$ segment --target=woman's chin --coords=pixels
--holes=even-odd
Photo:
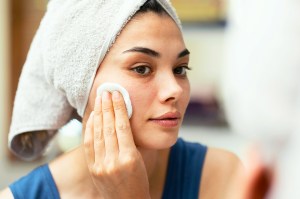
[[[176,142],[178,137],[178,130],[175,134],[175,132],[171,133],[165,133],[157,135],[153,134],[149,135],[151,136],[139,137],[140,138],[135,137],[135,143],[138,148],[141,148],[155,150],[159,150],[169,148],[173,146]]]

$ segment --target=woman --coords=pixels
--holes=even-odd
[[[47,173],[47,183],[52,184],[46,189],[49,198],[147,198],[220,198],[224,198],[226,191],[230,189],[230,179],[240,166],[239,160],[232,154],[223,150],[212,148],[207,148],[201,144],[189,143],[177,137],[189,99],[190,93],[190,88],[187,76],[189,57],[189,52],[186,47],[179,27],[159,3],[154,0],[148,0],[125,26],[101,63],[94,79],[82,120],[83,126],[83,145],[74,150],[63,155],[43,167],[43,172]],[[122,95],[117,90],[111,93],[105,92],[100,96],[96,96],[96,91],[99,85],[108,81],[120,84],[129,92],[134,112],[131,119],[128,118]],[[17,198],[18,191],[24,190],[13,184],[1,193],[4,198]],[[29,177],[25,177],[25,181],[29,182]],[[42,186],[47,187],[44,182]],[[185,157],[188,162],[184,162]]]

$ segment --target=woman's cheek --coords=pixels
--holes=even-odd
[[[129,94],[130,96],[132,106],[133,110],[133,118],[134,116],[141,117],[140,112],[143,111],[141,112],[145,111],[143,109],[144,107],[143,103],[145,103],[145,99],[144,98],[146,97],[142,97],[142,95],[140,91],[136,91],[134,92],[130,92],[133,94]]]
[[[190,90],[190,85],[189,81],[186,81],[184,85],[183,83],[183,89],[184,93],[183,91],[183,97],[182,95],[183,100],[186,105],[187,106],[190,100],[190,93],[191,95]]]
[[[127,89],[129,93],[133,110],[133,114],[131,120],[130,118],[131,126],[133,131],[136,131],[143,126],[143,125],[148,118],[146,117],[148,117],[150,113],[149,112],[151,109],[151,103],[149,103],[149,98],[151,102],[152,101],[154,100],[152,96],[151,98],[151,94],[147,89],[143,88],[138,89],[137,87],[129,87],[125,89]]]

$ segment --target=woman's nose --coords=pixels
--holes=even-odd
[[[176,78],[172,72],[172,75],[170,75],[166,76],[159,81],[158,85],[159,91],[158,93],[159,99],[161,102],[162,103],[171,102],[175,102],[179,99],[183,92],[183,89]]]

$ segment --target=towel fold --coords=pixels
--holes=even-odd
[[[83,116],[93,81],[99,65],[102,61],[108,50],[124,26],[147,0],[79,0],[50,0],[46,12],[34,38],[21,74],[14,104],[12,121],[9,134],[9,146],[16,155],[25,160],[31,160],[40,156],[44,151],[48,143],[58,130],[70,120],[73,111],[76,110],[79,116]],[[168,0],[157,0],[178,25],[180,27],[180,22],[173,8]]]

